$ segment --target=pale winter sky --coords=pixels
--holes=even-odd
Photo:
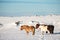
[[[40,15],[44,15],[53,14],[60,15],[60,0],[0,0],[0,16],[29,16]]]

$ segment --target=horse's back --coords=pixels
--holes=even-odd
[[[54,25],[48,25],[48,29],[53,30],[54,30]]]

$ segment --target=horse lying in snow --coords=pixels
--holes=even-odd
[[[45,32],[48,33],[49,32],[51,34],[55,33],[54,32],[54,25],[50,25],[42,24],[36,24],[36,30],[37,28],[41,29],[42,35],[44,31]]]
[[[22,25],[20,29],[21,30],[23,30],[24,29],[28,35],[29,31],[30,32],[34,33],[32,35],[36,34],[35,33],[35,27],[34,26]]]

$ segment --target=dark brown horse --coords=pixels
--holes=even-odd
[[[36,24],[36,29],[39,28],[42,30],[40,31],[45,31],[47,34],[48,32],[52,34],[54,33],[54,25],[50,25],[42,24]]]
[[[35,33],[35,27],[34,26],[22,25],[20,29],[21,30],[23,30],[24,29],[28,35],[29,31],[30,32],[34,33],[32,35],[36,34]]]

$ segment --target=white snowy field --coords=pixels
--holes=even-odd
[[[15,17],[0,17],[0,40],[60,40],[60,15],[54,15],[50,16],[52,15],[49,15],[45,16],[29,16]],[[41,35],[41,32],[36,30],[35,33],[34,37],[30,31],[29,35],[28,36],[24,30],[21,31],[19,28],[22,24],[35,25],[36,23],[40,22],[39,23],[49,24],[53,24],[54,26],[54,34],[47,34]],[[20,26],[19,24],[18,26],[14,23],[18,21],[21,21]],[[34,23],[30,22],[33,21],[34,21]]]

